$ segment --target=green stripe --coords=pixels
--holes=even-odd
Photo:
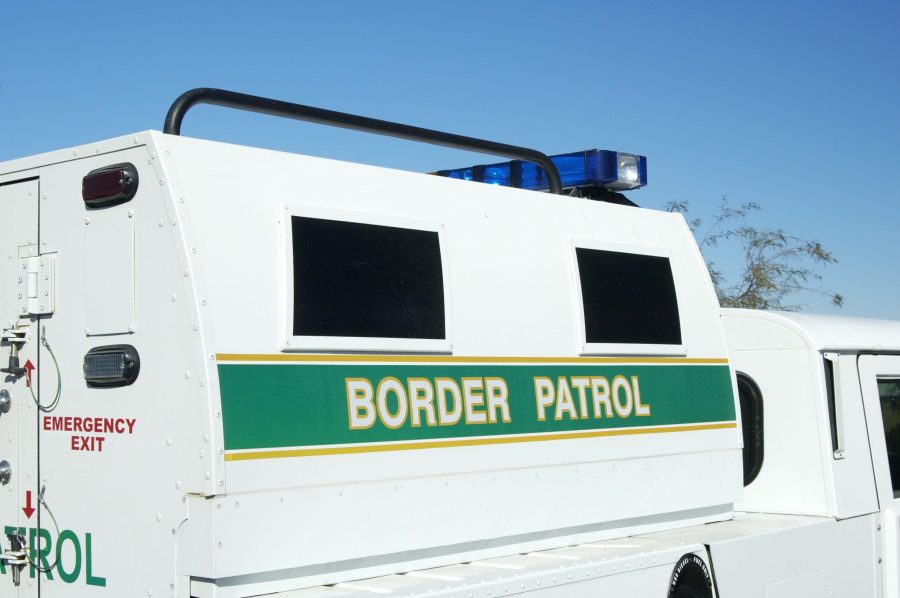
[[[423,440],[484,436],[612,429],[646,426],[678,425],[735,420],[734,402],[729,367],[724,365],[501,365],[317,364],[294,364],[220,363],[218,367],[226,451]],[[408,378],[452,378],[458,382],[464,377],[501,377],[507,382],[509,393],[510,423],[467,425],[463,421],[453,426],[412,428],[409,417],[402,427],[390,429],[377,420],[370,429],[349,430],[346,378],[367,378],[376,387],[381,378],[395,377],[405,384]],[[611,382],[617,375],[638,377],[642,403],[651,407],[650,417],[613,417],[553,420],[553,408],[549,409],[547,421],[538,421],[533,378],[544,375],[556,382],[559,377],[605,377]],[[572,388],[574,403],[579,405],[577,391]]]

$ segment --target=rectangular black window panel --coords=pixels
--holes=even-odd
[[[292,216],[294,295],[293,335],[304,336],[368,337],[422,339],[446,339],[443,278],[438,232],[404,228]]]
[[[583,248],[576,248],[582,293],[587,343],[614,343],[680,345],[682,340],[675,287],[669,258]]]

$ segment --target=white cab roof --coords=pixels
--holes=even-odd
[[[810,348],[821,351],[826,350],[880,352],[900,352],[900,321],[885,320],[829,315],[742,309],[722,309],[724,320],[757,320],[781,325],[791,330],[803,338]]]

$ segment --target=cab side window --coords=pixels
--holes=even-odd
[[[880,401],[892,487],[895,497],[900,496],[900,378],[880,378],[877,383]]]

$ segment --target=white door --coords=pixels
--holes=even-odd
[[[27,270],[29,258],[38,258],[38,202],[39,180],[34,177],[16,182],[0,183],[0,306],[0,328],[5,336],[0,348],[0,368],[14,371],[0,374],[0,488],[0,552],[7,556],[0,563],[0,596],[30,598],[38,596],[41,575],[31,564],[17,565],[9,560],[18,551],[20,561],[23,553],[16,549],[19,544],[41,551],[40,515],[37,502],[39,489],[38,452],[38,411],[32,398],[32,390],[37,398],[37,378],[32,369],[38,362],[39,320],[27,314],[29,279]],[[14,351],[17,355],[19,368],[26,368],[27,374],[14,370]]]
[[[863,355],[859,359],[860,380],[866,411],[878,496],[883,518],[882,528],[884,565],[883,570],[884,596],[890,598],[900,598],[900,356]]]

